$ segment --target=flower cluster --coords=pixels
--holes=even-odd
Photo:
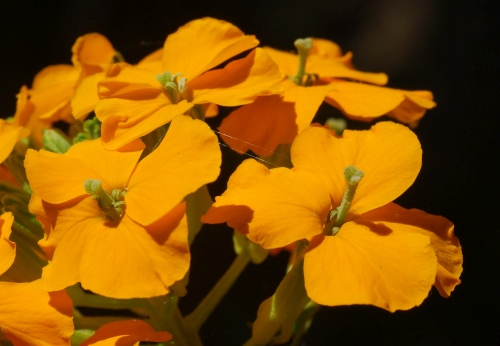
[[[4,338],[15,345],[85,345],[104,344],[137,345],[141,341],[200,346],[198,330],[249,262],[262,263],[268,254],[284,250],[291,252],[289,269],[274,295],[260,304],[248,346],[299,340],[320,306],[367,304],[391,311],[406,310],[421,304],[433,286],[446,298],[460,282],[463,256],[451,222],[445,218],[402,207],[392,202],[413,184],[422,165],[422,149],[413,130],[426,111],[435,106],[431,92],[387,89],[387,75],[355,70],[351,53],[343,54],[335,42],[311,37],[296,40],[297,55],[258,45],[259,41],[228,22],[205,17],[188,23],[167,37],[164,46],[135,64],[128,64],[105,37],[94,32],[78,38],[72,49],[72,65],[49,66],[35,76],[31,88],[21,87],[14,117],[0,121],[0,289],[0,327]],[[191,244],[204,223],[226,223],[234,229],[236,262],[192,313],[183,317],[177,306],[178,300],[187,294],[186,286],[190,278]],[[220,143],[253,158],[244,160],[228,180],[226,191],[213,202],[206,185],[218,179],[222,162]],[[331,120],[325,125],[312,123],[318,108],[324,102],[336,108],[351,120],[371,121],[384,115],[398,122],[383,121],[362,132],[345,129],[345,121]],[[89,317],[77,308],[127,309],[139,316],[135,319]],[[238,107],[223,119],[218,130],[211,129],[204,120],[218,115],[219,107]],[[67,132],[54,124],[61,121],[69,123]]]

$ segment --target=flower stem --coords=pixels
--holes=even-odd
[[[251,259],[250,255],[247,249],[244,249],[235,259],[229,268],[193,312],[186,317],[186,322],[190,325],[193,330],[198,331],[203,324],[224,296],[229,290],[250,261]]]

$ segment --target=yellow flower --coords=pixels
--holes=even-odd
[[[100,140],[86,141],[76,144],[63,155],[42,151],[28,150],[25,162],[27,176],[34,193],[29,210],[37,215],[47,234],[40,244],[47,252],[52,261],[43,269],[44,288],[50,291],[62,289],[79,281],[84,288],[102,295],[118,298],[149,297],[166,294],[173,283],[183,278],[189,267],[190,256],[187,235],[184,197],[217,177],[221,160],[217,138],[204,122],[181,115],[173,120],[165,137],[156,150],[138,162],[142,150],[127,152],[107,151],[102,146]]]
[[[291,152],[294,168],[269,169],[254,160],[245,160],[229,180],[227,189],[202,219],[206,223],[226,222],[266,249],[279,248],[302,239],[310,240],[304,259],[304,278],[308,296],[317,303],[327,305],[371,304],[391,311],[408,309],[421,303],[435,282],[440,291],[450,292],[459,281],[462,257],[458,240],[454,237],[452,223],[441,217],[429,215],[417,210],[406,210],[391,203],[413,183],[421,167],[421,149],[417,137],[404,126],[386,122],[375,125],[370,131],[345,131],[343,137],[336,137],[330,131],[320,127],[311,127],[303,131],[293,143]]]
[[[281,91],[280,78],[278,68],[261,48],[253,50],[246,57],[231,62],[222,68],[214,69],[224,62],[240,53],[255,47],[258,43],[254,36],[246,36],[237,28],[229,23],[211,18],[204,18],[187,23],[175,33],[168,36],[165,42],[162,58],[162,71],[147,69],[157,68],[158,64],[144,62],[142,67],[124,66],[113,76],[109,76],[97,85],[100,99],[94,111],[102,124],[102,139],[106,148],[110,150],[117,149],[145,135],[169,122],[176,116],[187,112],[197,105],[206,107],[210,104],[233,106],[250,103],[258,96],[274,94]],[[155,60],[159,55],[154,55],[150,62]]]

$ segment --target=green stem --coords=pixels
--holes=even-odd
[[[247,249],[244,249],[235,259],[228,269],[193,312],[186,317],[186,322],[191,326],[193,330],[198,331],[212,312],[232,286],[236,280],[246,267],[251,259]]]

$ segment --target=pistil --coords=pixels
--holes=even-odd
[[[158,74],[156,78],[160,84],[164,87],[171,100],[173,104],[177,104],[181,100],[182,96],[186,89],[186,84],[187,80],[180,72],[173,74],[169,71],[167,71],[162,74]]]
[[[296,85],[303,86],[303,78],[306,73],[305,69],[307,58],[312,47],[312,38],[306,38],[304,39],[297,39],[294,44],[298,51],[299,58],[299,62],[298,69],[296,75],[290,78]]]
[[[106,214],[107,218],[111,221],[117,221],[121,219],[124,213],[125,206],[125,202],[123,201],[126,191],[115,189],[110,194],[102,188],[102,183],[100,180],[91,179],[84,181],[84,187],[86,192],[98,201],[99,208]]]

